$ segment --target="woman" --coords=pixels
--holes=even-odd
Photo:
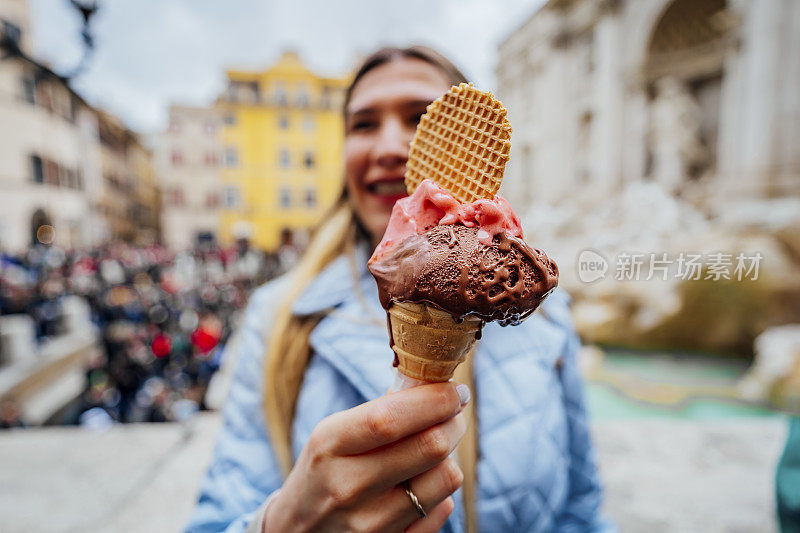
[[[224,415],[223,426],[189,531],[467,531],[593,531],[605,528],[599,518],[600,490],[583,406],[582,387],[575,358],[579,342],[571,326],[566,294],[556,292],[546,301],[542,311],[516,327],[504,328],[488,323],[473,357],[459,368],[456,383],[433,384],[386,395],[393,378],[385,315],[378,301],[377,288],[366,268],[366,259],[385,231],[394,201],[405,195],[403,180],[408,147],[427,104],[466,78],[447,60],[430,49],[380,49],[363,63],[347,92],[345,106],[345,190],[340,201],[320,227],[296,270],[254,292],[240,334],[238,367]],[[458,444],[457,462],[451,454]]]

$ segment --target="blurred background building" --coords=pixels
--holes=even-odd
[[[179,250],[190,248],[196,244],[217,242],[220,236],[220,218],[223,195],[222,166],[223,162],[222,127],[222,113],[215,107],[198,107],[171,105],[169,112],[169,124],[166,131],[154,135],[151,139],[155,163],[163,192],[164,208],[162,214],[162,222],[164,242],[170,249]]]
[[[326,78],[316,75],[303,64],[297,54],[287,51],[273,67],[261,72],[231,70],[227,72],[228,88],[216,105],[223,117],[222,140],[223,146],[223,180],[225,184],[223,195],[220,233],[224,243],[243,237],[251,238],[255,246],[274,251],[279,245],[299,238],[315,224],[341,191],[342,183],[342,153],[344,130],[341,109],[347,78]]]
[[[704,351],[750,358],[758,335],[778,336],[784,351],[798,334],[791,324],[800,323],[800,237],[800,117],[797,96],[800,92],[800,3],[789,0],[757,1],[691,0],[550,0],[499,44],[498,93],[508,107],[514,130],[512,156],[504,186],[507,194],[528,207],[522,217],[529,235],[557,259],[561,272],[560,284],[574,296],[573,313],[583,341],[634,348]],[[705,263],[696,279],[681,279],[673,268],[686,253],[728,261],[728,273],[713,280]],[[747,395],[795,406],[800,396],[787,368],[780,394],[772,385],[747,383]],[[756,280],[732,278],[734,258],[748,255],[764,258]],[[597,280],[580,279],[579,258],[588,252],[606,266]],[[642,276],[626,281],[618,276],[619,259],[633,255],[640,255]],[[659,257],[665,275],[654,277]],[[782,357],[773,350],[763,357]]]
[[[226,245],[245,238],[259,249],[276,251],[282,246],[294,246],[305,241],[307,233],[341,192],[343,127],[341,109],[347,78],[320,77],[304,65],[296,53],[286,51],[276,64],[263,71],[228,70],[226,74],[228,87],[212,106],[205,107],[171,106],[168,129],[152,138],[165,199],[163,218],[166,244],[173,249],[181,249],[200,242],[219,242]]]
[[[0,243],[6,248],[21,250],[36,242],[54,242],[64,246],[75,246],[95,242],[104,236],[104,227],[89,215],[96,200],[101,180],[97,131],[97,118],[91,107],[71,89],[67,82],[31,56],[27,4],[22,1],[0,1],[0,125],[0,193],[3,197],[3,208],[0,212]]]
[[[705,203],[755,197],[774,197],[800,194],[800,127],[795,104],[800,90],[800,6],[792,0],[761,2],[714,0],[559,0],[550,2],[516,30],[499,46],[498,89],[514,114],[515,140],[507,187],[533,203],[555,203],[583,194],[601,198],[621,191],[626,183],[643,180],[657,182],[667,191]]]
[[[120,120],[105,112],[97,111],[101,152],[102,185],[96,208],[101,214],[108,228],[106,239],[113,239],[141,245],[151,245],[160,241],[160,216],[161,196],[157,184],[151,154],[137,134],[125,127]]]
[[[0,175],[0,188],[4,201],[0,216],[0,241],[5,249],[20,251],[35,243],[54,244],[68,248],[95,245],[111,238],[140,243],[155,243],[160,237],[160,200],[150,154],[142,145],[137,134],[126,128],[112,116],[92,107],[71,88],[68,80],[31,56],[27,2],[20,0],[3,0],[0,4]]]

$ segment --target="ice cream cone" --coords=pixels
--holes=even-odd
[[[415,379],[430,382],[442,382],[451,379],[458,364],[463,362],[480,333],[483,323],[479,318],[467,316],[460,322],[456,322],[450,313],[425,304],[408,302],[393,302],[389,310],[389,325],[392,339],[391,346],[397,357],[398,369],[402,374]]]

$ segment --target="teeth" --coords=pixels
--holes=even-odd
[[[404,181],[394,181],[390,182],[379,182],[372,185],[371,187],[374,192],[381,195],[402,194],[406,192],[406,189]]]

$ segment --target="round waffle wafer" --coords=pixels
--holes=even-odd
[[[471,84],[463,83],[452,87],[449,91],[429,105],[426,112],[421,118],[411,145],[406,167],[405,182],[410,195],[425,178],[431,179],[447,189],[461,202],[471,202],[481,198],[493,198],[500,187],[506,163],[509,159],[511,126],[506,116],[508,111],[489,93],[478,90]]]

